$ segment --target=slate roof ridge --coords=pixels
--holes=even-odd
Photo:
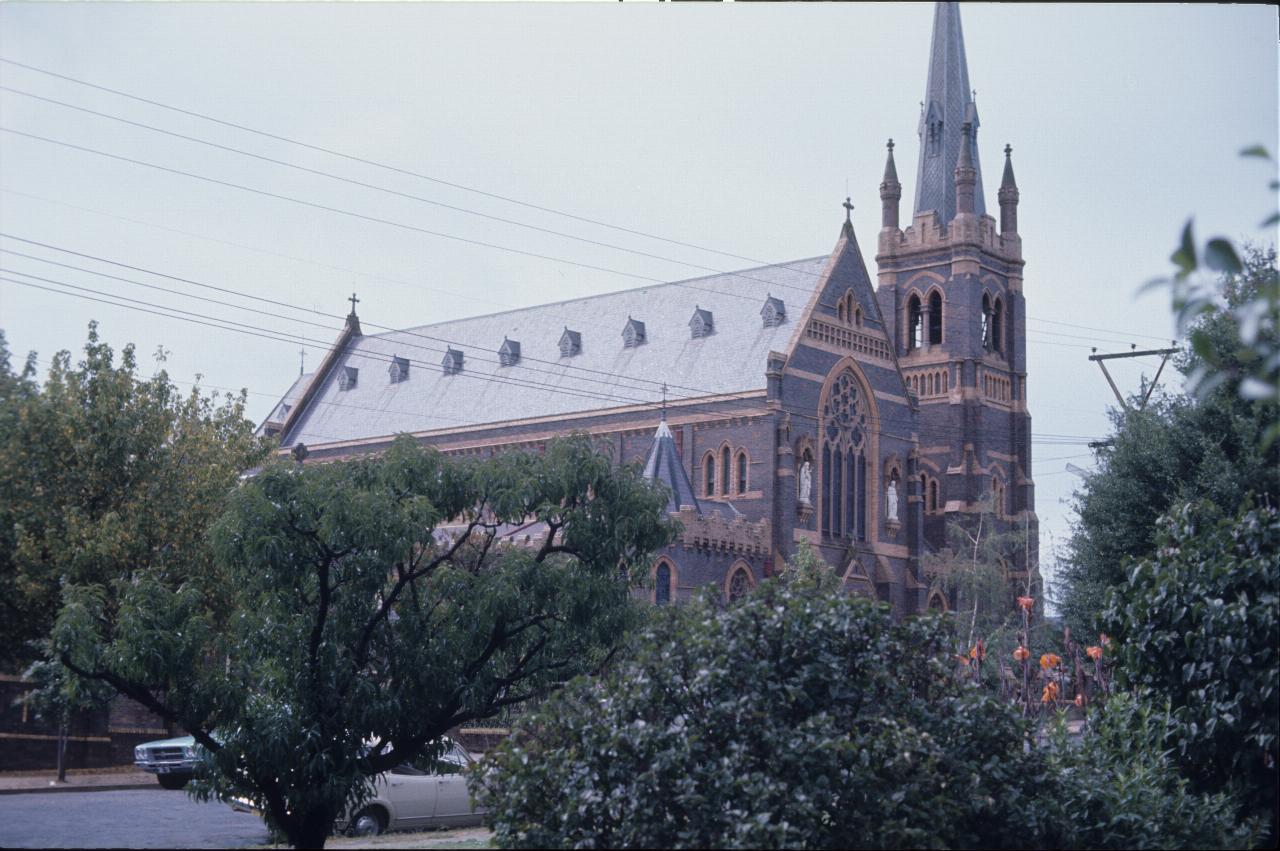
[[[364,340],[376,340],[397,334],[428,329],[444,325],[474,320],[487,319],[539,309],[573,304],[651,289],[656,289],[700,282],[718,278],[738,276],[772,269],[792,267],[827,259],[830,254],[822,254],[778,263],[766,264],[754,267],[710,274],[698,277],[660,283],[656,282],[635,287],[556,301],[541,303],[482,314],[470,315],[428,323],[363,335]],[[821,275],[815,274],[815,288]]]

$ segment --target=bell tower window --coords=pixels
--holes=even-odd
[[[922,347],[924,331],[921,301],[918,295],[913,294],[908,301],[907,313],[908,349],[912,350]]]
[[[938,345],[942,343],[943,337],[943,303],[941,294],[935,290],[929,297],[929,319],[928,336],[930,345]]]

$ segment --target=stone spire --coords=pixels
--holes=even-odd
[[[1019,194],[1014,175],[1011,159],[1011,145],[1006,144],[1004,151],[1006,157],[1001,185],[998,194],[1000,209],[1000,230],[1002,234],[1017,234],[1017,208],[1019,200]]]
[[[655,433],[652,445],[646,460],[643,475],[646,480],[662,482],[669,489],[668,512],[678,512],[682,506],[692,506],[697,513],[701,515],[701,510],[690,481],[676,448],[673,436],[666,422],[665,411]]]
[[[938,2],[935,10],[927,86],[919,130],[921,144],[914,211],[915,215],[931,210],[936,212],[941,223],[948,223],[958,211],[952,169],[958,161],[962,144],[962,127],[966,122],[972,125],[973,147],[971,154],[975,175],[974,212],[983,216],[985,208],[976,138],[979,121],[969,82],[958,4],[951,2]]]
[[[899,225],[899,203],[902,193],[902,188],[897,175],[893,154],[894,142],[890,137],[887,144],[888,152],[883,180],[880,186],[880,195],[882,202],[882,228],[898,229]]]
[[[972,152],[972,125],[965,121],[962,128],[962,137],[960,149],[954,173],[956,214],[970,214],[975,212],[974,206],[976,175]]]

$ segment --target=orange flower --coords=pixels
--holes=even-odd
[[[1083,695],[1079,694],[1075,697],[1074,702],[1075,706],[1079,707],[1083,707],[1084,700]]]
[[[1090,646],[1086,648],[1086,655],[1093,661],[1098,662],[1101,658],[1103,651],[1101,646]]]
[[[963,655],[956,655],[956,659],[959,663],[967,665],[969,664],[969,658]]]
[[[1042,669],[1046,670],[1046,671],[1058,666],[1061,662],[1061,658],[1057,654],[1049,653],[1041,655],[1039,662]]]
[[[1013,652],[1013,656],[1017,661],[1022,662],[1026,661],[1030,655],[1030,651],[1024,646],[1019,645]]]
[[[977,644],[970,650],[969,655],[971,659],[981,660],[985,658],[985,646],[983,641],[979,640]]]
[[[1056,682],[1050,681],[1044,688],[1042,695],[1042,703],[1050,703],[1056,701],[1058,697],[1059,688]]]
[[[1032,610],[1034,603],[1034,598],[1027,596],[1019,596],[1017,599],[1017,603],[1022,610],[1028,612]]]

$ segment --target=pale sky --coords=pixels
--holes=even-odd
[[[0,6],[0,56],[102,86],[478,190],[750,260],[625,233],[255,135],[3,62],[0,93],[0,123],[5,127],[409,226],[376,223],[0,131],[0,230],[14,236],[339,316],[354,288],[365,323],[402,327],[735,269],[829,253],[837,240],[846,193],[873,281],[885,140],[894,137],[906,208],[913,197],[919,104],[924,92],[933,4],[740,4],[8,3]],[[1019,187],[1029,326],[1028,389],[1043,568],[1068,529],[1070,494],[1079,481],[1064,465],[1093,466],[1085,441],[1106,436],[1111,393],[1088,353],[1160,346],[1173,335],[1166,295],[1135,296],[1143,281],[1164,272],[1184,220],[1194,214],[1199,234],[1274,242],[1257,224],[1274,208],[1273,165],[1236,156],[1247,145],[1277,149],[1277,14],[1270,6],[962,4],[971,85],[977,90],[985,194],[993,210],[1003,145],[1011,142]],[[43,372],[55,350],[80,350],[91,317],[114,347],[134,342],[148,371],[158,345],[170,351],[167,367],[174,380],[249,391],[249,416],[260,421],[298,374],[300,345],[196,325],[0,281],[0,325],[17,357],[38,350]],[[126,297],[330,342],[341,321],[313,316],[324,328],[243,312],[5,253],[0,275],[59,289],[16,272]],[[661,260],[556,236],[341,182],[36,100],[29,93],[450,205],[661,256]],[[4,238],[0,247],[290,316],[303,315]],[[1119,361],[1114,372],[1123,389],[1134,391],[1156,363]],[[414,227],[610,270],[602,271],[425,234]]]

